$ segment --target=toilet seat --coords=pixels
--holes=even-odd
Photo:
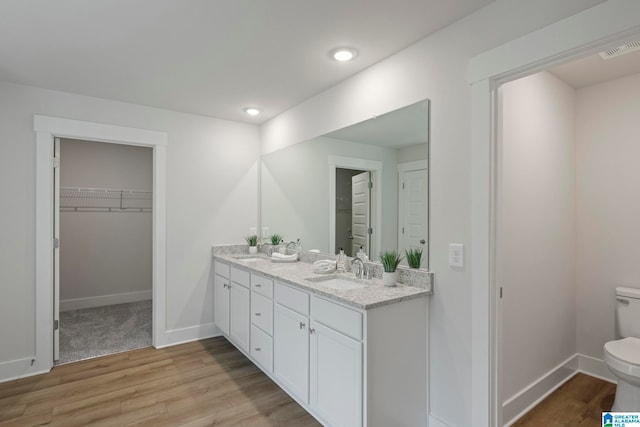
[[[640,339],[633,337],[628,337],[619,340],[609,341],[604,345],[605,361],[610,367],[628,375],[640,377]]]

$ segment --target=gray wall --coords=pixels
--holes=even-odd
[[[114,302],[128,302],[152,297],[152,212],[105,212],[69,211],[63,210],[60,214],[60,298],[61,310],[110,304]],[[61,139],[61,166],[60,171],[61,187],[77,187],[153,191],[153,152],[151,148],[85,141]],[[119,297],[106,298],[115,295]]]

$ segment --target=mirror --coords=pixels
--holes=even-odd
[[[316,249],[324,253],[335,254],[343,247],[347,255],[354,256],[361,245],[371,260],[377,261],[380,250],[396,249],[404,253],[405,248],[414,247],[423,248],[422,268],[428,268],[428,176],[429,100],[425,100],[301,143],[264,155],[261,167],[261,205],[262,227],[268,229],[268,234],[281,234],[286,242],[300,240],[305,250]]]

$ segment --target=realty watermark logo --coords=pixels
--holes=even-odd
[[[602,427],[640,427],[640,412],[602,412]]]

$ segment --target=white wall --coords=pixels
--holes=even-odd
[[[640,287],[640,269],[639,256],[640,228],[637,223],[640,216],[640,73],[578,90],[576,101],[577,169],[577,258],[576,262],[577,298],[577,352],[602,360],[603,345],[607,341],[615,338],[615,287],[620,285]]]
[[[320,137],[269,154],[263,157],[262,172],[262,225],[270,228],[270,232],[284,235],[286,242],[300,238],[304,248],[311,249],[319,249],[323,252],[331,253],[329,246],[329,156],[351,157],[383,162],[382,178],[377,178],[382,185],[382,219],[381,248],[397,248],[397,199],[398,195],[397,158],[397,149],[369,145],[325,137]]]
[[[128,302],[151,298],[152,282],[152,212],[121,211],[107,212],[69,211],[63,209],[60,214],[60,306],[61,310],[90,307],[121,302]],[[73,187],[119,189],[131,189],[151,192],[153,187],[153,153],[152,148],[65,139],[61,139],[60,187]]]
[[[503,85],[500,89],[502,118],[501,159],[498,261],[498,282],[503,288],[502,313],[502,401],[508,400],[548,373],[575,353],[576,338],[575,277],[575,180],[574,89],[548,72],[542,72]]]
[[[472,153],[471,140],[471,94],[466,78],[469,59],[483,52],[602,2],[598,0],[580,0],[554,1],[498,0],[481,10],[424,39],[347,80],[315,96],[266,123],[262,127],[262,151],[266,153],[343,127],[426,98],[431,99],[431,152],[430,237],[429,242],[430,268],[435,274],[435,295],[430,298],[430,337],[429,404],[432,421],[454,426],[474,425],[471,415],[472,396],[471,371],[471,265],[473,254],[466,251],[467,268],[455,270],[448,267],[448,246],[450,242],[462,243],[469,249],[471,242],[471,199],[470,158]]]
[[[3,208],[0,229],[0,334],[3,344],[0,348],[0,363],[30,357],[34,354],[35,210],[35,134],[33,130],[33,114],[39,114],[168,132],[167,163],[167,255],[166,322],[168,330],[194,330],[196,335],[201,325],[213,326],[213,292],[210,267],[211,261],[211,244],[241,243],[249,228],[257,224],[259,132],[256,126],[199,116],[24,86],[0,83],[0,139],[4,151],[0,159],[0,192],[12,208]]]

